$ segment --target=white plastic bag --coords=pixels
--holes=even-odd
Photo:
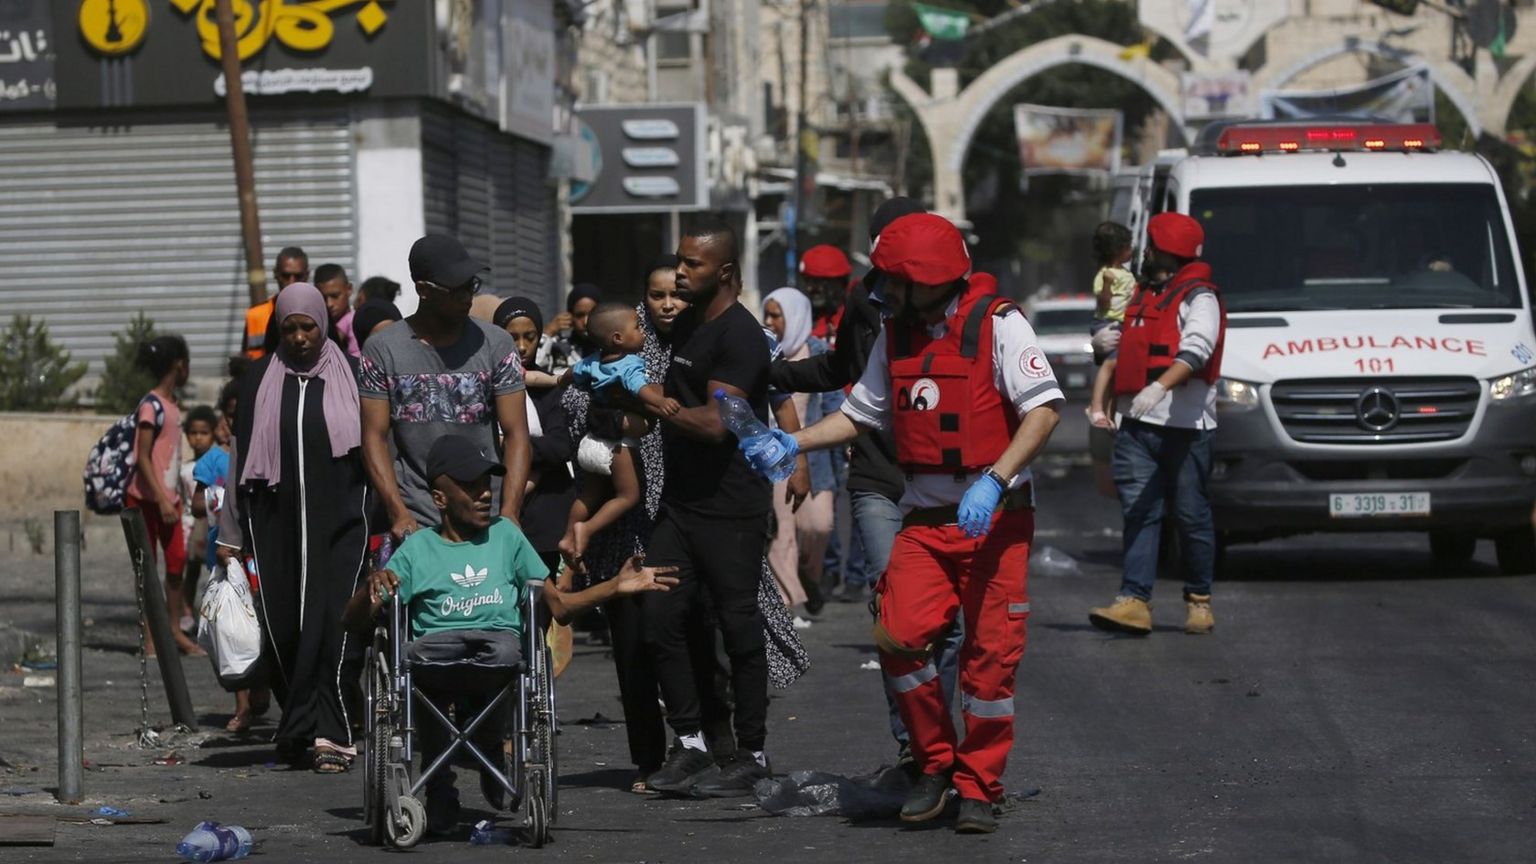
[[[261,655],[261,632],[245,571],[237,560],[231,559],[225,571],[209,582],[200,611],[201,617],[198,632],[198,643],[209,653],[216,673],[222,680],[239,678],[251,670]]]

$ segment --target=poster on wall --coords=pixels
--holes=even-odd
[[[1046,174],[1113,174],[1119,169],[1123,124],[1122,112],[1110,109],[1070,109],[1020,103],[1014,109],[1016,132],[1023,171],[1025,177]]]
[[[1434,122],[1434,86],[1426,66],[1416,65],[1354,87],[1304,91],[1296,90],[1266,91],[1261,95],[1260,116],[1265,119],[1293,119],[1344,114],[1379,117],[1394,122]]]
[[[1186,72],[1181,77],[1181,93],[1185,121],[1225,117],[1243,117],[1251,115],[1254,109],[1251,88],[1251,74],[1244,70],[1211,73]]]

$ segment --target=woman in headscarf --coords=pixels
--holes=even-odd
[[[232,467],[218,541],[221,562],[242,551],[252,555],[260,585],[257,611],[263,631],[266,673],[284,713],[275,736],[280,755],[296,762],[312,744],[316,773],[344,773],[356,754],[340,672],[347,636],[340,623],[343,609],[356,588],[367,549],[369,492],[361,456],[360,409],[353,361],[325,335],[326,309],[321,293],[308,283],[295,283],[278,295],[275,313],[281,338],[278,349],[252,366],[242,380],[231,457]]]
[[[609,626],[631,758],[639,773],[629,788],[635,793],[650,793],[645,778],[662,766],[667,754],[668,735],[658,700],[658,686],[641,631],[641,602],[639,595],[626,595],[605,603],[603,610]],[[636,507],[591,540],[583,558],[588,570],[582,578],[594,583],[612,578],[631,555],[645,555],[645,546],[659,509],[665,474],[660,426],[641,439],[640,457],[645,507]],[[677,297],[675,282],[676,257],[666,254],[646,270],[644,301],[637,307],[645,333],[644,356],[648,381],[663,384],[672,359],[668,339],[675,319],[688,305]],[[757,598],[764,617],[770,680],[780,689],[788,687],[809,668],[810,660],[779,597],[764,559]],[[702,639],[691,647],[700,695],[705,738],[712,753],[732,753],[735,749],[729,706],[716,675],[718,664],[713,639]],[[578,388],[568,388],[562,398],[573,441],[585,434],[590,395]],[[712,627],[688,627],[690,633],[714,634]]]
[[[831,450],[808,453],[812,493],[796,511],[785,496],[786,480],[775,484],[773,499],[777,531],[769,547],[768,560],[785,603],[790,606],[809,602],[811,613],[820,609],[822,590],[821,582],[825,553],[833,528],[837,482]],[[763,302],[763,322],[778,340],[784,359],[792,361],[827,352],[827,344],[811,335],[815,312],[806,294],[791,286],[772,291]],[[794,393],[791,398],[804,429],[840,407],[844,393],[836,389],[830,393]]]
[[[589,335],[588,328],[590,314],[602,300],[599,288],[589,283],[579,283],[573,286],[566,299],[566,310],[558,314],[545,328],[545,337],[542,341],[537,355],[540,367],[557,376],[575,364],[577,360],[596,349]]]

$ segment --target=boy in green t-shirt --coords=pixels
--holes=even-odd
[[[505,475],[506,469],[464,436],[448,435],[437,440],[429,451],[425,474],[441,518],[439,528],[411,533],[388,562],[388,567],[372,574],[365,589],[359,590],[347,608],[346,625],[354,631],[366,631],[392,593],[397,590],[407,610],[411,640],[405,654],[415,664],[511,666],[519,661],[523,603],[531,582],[545,582],[549,571],[515,522],[492,515],[491,477]],[[618,594],[667,590],[678,581],[669,574],[677,568],[645,568],[632,558],[616,577],[580,592],[563,593],[550,581],[543,597],[556,620],[563,623],[577,614]],[[427,784],[428,832],[449,834],[457,825],[459,809],[452,771],[444,767]],[[423,765],[430,765],[448,744],[448,734],[441,724],[426,718],[419,726]],[[493,716],[476,729],[475,745],[487,755],[500,751],[503,719]],[[504,787],[482,769],[481,788],[492,808],[504,808]],[[460,722],[478,714],[488,696],[467,694],[458,700]]]

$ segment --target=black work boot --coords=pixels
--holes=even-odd
[[[994,808],[990,802],[966,798],[961,798],[955,831],[961,834],[984,834],[996,831],[998,826]]]
[[[908,794],[900,813],[901,819],[908,822],[924,822],[938,817],[946,807],[951,789],[949,771],[936,774],[924,774],[916,783]]]

